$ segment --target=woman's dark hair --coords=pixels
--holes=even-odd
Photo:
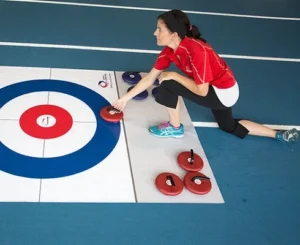
[[[203,40],[201,41],[206,42],[206,40],[202,37],[200,32],[196,26],[195,25],[191,25],[190,21],[188,17],[185,13],[180,10],[171,10],[169,11],[164,13],[158,16],[158,19],[160,19],[164,22],[168,29],[172,32],[177,32],[180,38],[183,39],[184,37],[185,36],[193,38]]]

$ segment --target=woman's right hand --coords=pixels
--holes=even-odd
[[[145,77],[141,79],[137,85],[136,84],[132,90],[131,90],[121,98],[115,101],[112,105],[112,106],[122,112],[127,104],[127,102],[137,94],[143,91],[152,85],[157,77],[163,72],[154,68],[145,76]]]
[[[112,105],[112,106],[120,111],[123,111],[127,103],[127,100],[123,97],[115,101]]]

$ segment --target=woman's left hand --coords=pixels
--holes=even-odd
[[[158,78],[159,82],[160,85],[164,80],[177,80],[175,79],[177,74],[178,73],[174,72],[170,71],[172,72],[162,72]]]

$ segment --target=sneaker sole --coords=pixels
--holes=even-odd
[[[152,133],[151,132],[150,130],[150,134],[156,137],[161,138],[183,138],[184,136],[184,134],[179,136],[162,136],[156,135]]]

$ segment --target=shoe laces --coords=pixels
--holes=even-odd
[[[161,129],[169,127],[169,122],[167,121],[163,122],[162,124],[158,125],[158,128]]]
[[[285,131],[283,133],[283,139],[286,141],[295,140],[293,141],[298,141],[299,136],[296,129],[293,129]]]

